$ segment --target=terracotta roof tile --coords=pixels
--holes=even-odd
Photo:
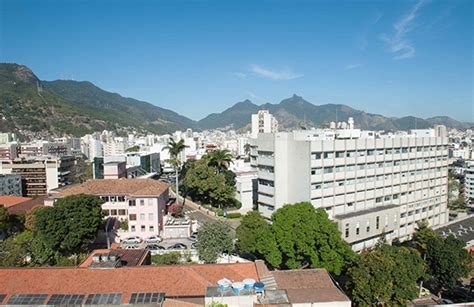
[[[110,179],[90,180],[82,184],[72,186],[58,193],[52,195],[53,198],[60,198],[72,195],[82,194],[101,195],[116,195],[139,196],[153,196],[160,195],[168,189],[170,185],[161,181],[150,179],[127,179],[123,178],[121,179]]]
[[[334,283],[325,269],[306,269],[304,270],[278,271],[272,272],[277,285],[277,289],[283,289],[287,291],[289,299],[291,303],[332,302],[350,301],[344,293],[336,287]]]
[[[7,208],[10,215],[11,214],[25,214],[29,211],[35,207],[40,206],[44,206],[44,201],[45,197],[43,196],[44,197],[40,197],[33,199],[28,200],[11,206]]]
[[[234,264],[215,264],[193,265],[163,266],[148,266],[126,267],[113,269],[63,268],[12,268],[0,269],[0,288],[2,292],[9,295],[16,294],[60,294],[123,293],[122,302],[127,303],[132,292],[165,292],[167,297],[204,297],[207,286],[211,284],[215,285],[219,279],[227,278],[233,281],[240,281],[246,278],[252,278],[258,281],[258,277],[254,263],[238,263]]]
[[[4,205],[7,208],[32,199],[33,198],[15,196],[11,195],[2,195],[4,196],[0,196],[0,205]]]

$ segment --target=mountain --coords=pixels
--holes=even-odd
[[[90,132],[104,130],[120,130],[124,128],[131,128],[158,133],[166,133],[173,132],[178,129],[198,128],[194,121],[169,110],[155,106],[149,103],[125,97],[105,91],[88,82],[67,81],[63,80],[51,81],[42,81],[26,66],[15,64],[0,64],[0,132],[14,132],[23,138],[65,134],[79,136]]]
[[[243,129],[247,128],[250,122],[250,115],[261,109],[269,110],[277,119],[281,128],[285,130],[303,126],[308,127],[319,127],[327,125],[332,121],[347,121],[349,117],[353,117],[355,121],[356,127],[363,129],[386,130],[406,130],[418,128],[420,129],[432,127],[433,125],[442,124],[452,128],[464,129],[473,126],[474,124],[470,123],[462,123],[446,116],[434,117],[425,119],[409,116],[400,118],[390,117],[386,117],[382,115],[367,113],[342,104],[333,104],[315,105],[296,95],[283,100],[278,104],[267,103],[259,106],[248,100],[238,103],[232,107],[227,109],[221,113],[214,113],[199,121],[198,124],[205,129],[212,129],[230,127],[237,129]]]

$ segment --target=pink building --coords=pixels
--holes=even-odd
[[[130,179],[123,178],[119,179],[113,179],[91,180],[79,185],[72,186],[56,193],[51,193],[49,199],[45,201],[45,205],[53,205],[56,199],[72,195],[85,194],[98,196],[106,201],[102,206],[105,216],[109,217],[113,217],[120,221],[128,223],[128,230],[120,230],[118,234],[121,239],[131,236],[137,236],[143,238],[154,235],[160,235],[163,228],[163,217],[166,213],[166,206],[169,200],[169,185],[160,181],[149,179]]]

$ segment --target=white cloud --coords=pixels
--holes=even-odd
[[[363,64],[349,64],[345,66],[345,69],[348,70],[352,70],[358,68],[363,67]]]
[[[230,74],[240,79],[247,79],[247,74],[240,72],[234,72]]]
[[[424,0],[419,0],[416,5],[412,7],[410,11],[394,24],[394,34],[391,36],[384,34],[381,36],[382,40],[386,42],[391,52],[396,54],[393,59],[397,60],[406,59],[410,58],[415,56],[415,48],[412,43],[407,38],[407,34],[413,29],[412,24],[416,18],[418,11],[425,5],[426,1]]]
[[[290,80],[302,77],[305,75],[297,73],[296,73],[289,71],[277,71],[265,68],[261,66],[253,64],[250,68],[250,71],[261,77],[273,80]]]

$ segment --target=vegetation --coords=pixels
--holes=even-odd
[[[4,205],[0,205],[0,232],[5,232],[5,234],[7,230],[9,225],[10,219],[8,211],[5,207]]]
[[[232,161],[233,157],[229,150],[225,149],[214,149],[207,155],[208,166],[214,167],[217,171],[217,173],[221,173],[222,171],[227,170],[229,165]]]
[[[172,138],[170,138],[169,143],[168,145],[163,148],[168,150],[170,154],[170,158],[166,162],[171,164],[174,167],[175,171],[176,181],[175,186],[175,190],[177,197],[177,202],[179,199],[179,168],[181,164],[181,161],[179,157],[180,154],[186,147],[185,143],[184,145],[184,140],[182,139],[177,142]]]
[[[241,253],[255,253],[265,259],[272,266],[280,269],[323,268],[339,276],[355,258],[355,254],[346,242],[342,239],[336,223],[330,220],[323,209],[315,209],[309,202],[302,202],[292,205],[286,205],[275,212],[272,216],[272,223],[269,227],[259,214],[251,213],[244,217],[241,224],[237,229],[238,249]]]
[[[35,219],[32,233],[33,235],[31,250],[35,262],[39,264],[55,264],[62,257],[69,257],[73,255],[85,252],[88,245],[94,241],[98,230],[102,223],[102,215],[101,204],[104,202],[100,198],[93,196],[81,194],[58,199],[53,207],[46,207],[35,212]]]
[[[130,147],[126,149],[126,152],[138,152],[140,150],[140,146],[139,145],[135,145],[135,146]]]
[[[199,258],[207,263],[215,263],[220,255],[225,252],[230,253],[233,249],[233,242],[229,225],[227,223],[220,221],[209,223],[204,223],[199,229],[199,239],[197,242],[197,249],[199,256]]]
[[[381,304],[390,306],[395,305],[406,305],[409,300],[417,297],[417,282],[424,276],[425,268],[423,261],[417,251],[411,248],[391,246],[384,244],[380,244],[373,250],[363,252],[360,257],[348,271],[349,280],[348,285],[352,295],[353,302],[357,305],[374,305]]]
[[[173,251],[168,253],[153,255],[151,256],[151,260],[152,264],[159,265],[175,265],[180,263],[181,259],[181,253],[177,251]]]
[[[424,254],[428,246],[428,242],[433,238],[437,237],[438,236],[436,232],[430,228],[429,227],[427,222],[425,221],[421,221],[417,222],[417,229],[415,233],[413,235],[413,241],[422,254]]]
[[[120,220],[120,229],[125,230],[123,231],[128,231],[128,220],[126,219],[122,220]]]
[[[429,239],[427,243],[426,254],[426,261],[428,268],[428,273],[437,286],[439,292],[449,289],[455,286],[457,281],[462,277],[467,277],[469,272],[470,258],[469,254],[465,248],[465,243],[451,236],[444,238],[436,236]]]
[[[219,172],[215,167],[210,166],[207,157],[189,164],[188,162],[186,173],[185,172],[184,184],[187,195],[191,196],[193,200],[198,201],[204,204],[210,204],[215,207],[221,208],[225,207],[229,207],[235,204],[235,183],[228,181],[235,180],[230,171]]]
[[[449,209],[454,210],[462,210],[467,208],[466,202],[460,191],[462,188],[461,182],[460,181],[453,171],[449,170],[448,175],[448,205]]]

